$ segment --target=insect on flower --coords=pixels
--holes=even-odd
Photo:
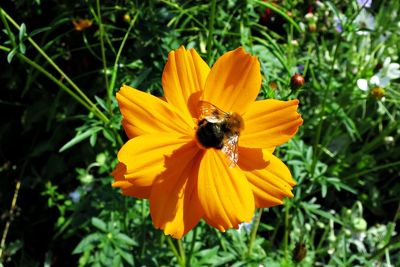
[[[201,101],[200,106],[201,113],[196,132],[196,137],[200,145],[206,148],[212,148],[221,149],[226,156],[230,166],[235,167],[238,160],[238,141],[240,132],[244,127],[244,122],[240,115],[235,112],[225,112],[209,102]]]
[[[187,50],[181,47],[170,52],[162,76],[162,84],[165,98],[161,99],[123,84],[116,96],[123,116],[122,124],[129,138],[117,154],[119,162],[112,174],[115,180],[112,186],[121,188],[123,194],[139,198],[149,199],[151,216],[154,226],[163,230],[165,234],[180,238],[193,228],[201,220],[222,231],[232,228],[238,228],[241,223],[252,221],[255,208],[271,207],[282,204],[283,197],[294,197],[291,191],[295,183],[286,165],[272,154],[275,147],[288,141],[297,131],[303,120],[297,110],[299,102],[297,99],[286,101],[271,99],[256,101],[261,85],[262,79],[259,60],[240,47],[221,56],[211,68],[201,58],[194,49]]]

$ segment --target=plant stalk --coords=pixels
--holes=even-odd
[[[207,46],[207,62],[210,63],[211,57],[211,52],[213,41],[213,36],[215,19],[216,7],[216,0],[212,0],[211,5],[211,11],[209,19],[209,24]]]

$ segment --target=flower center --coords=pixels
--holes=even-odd
[[[371,96],[376,99],[379,100],[383,98],[385,94],[385,90],[384,89],[379,87],[376,87],[372,89],[370,93]]]
[[[207,119],[203,119],[199,121],[198,126],[196,133],[196,137],[198,141],[203,147],[207,148],[211,148],[222,149],[224,137],[227,130],[226,127],[226,123],[222,122],[213,123],[208,121]]]
[[[230,112],[223,114],[223,116],[217,119],[215,118],[203,118],[198,122],[198,126],[196,132],[196,138],[200,145],[206,148],[211,148],[222,149],[227,142],[236,146],[240,132],[244,127],[243,120],[239,114],[235,113],[228,113]]]

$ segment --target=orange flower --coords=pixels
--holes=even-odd
[[[283,101],[271,99],[254,102],[261,86],[260,66],[257,58],[248,54],[241,48],[228,52],[218,59],[211,70],[194,49],[188,50],[181,46],[178,50],[169,53],[168,60],[163,72],[162,83],[166,101],[124,85],[117,94],[117,98],[123,118],[122,124],[130,140],[121,148],[118,154],[119,163],[113,173],[115,180],[112,186],[121,188],[124,195],[149,199],[151,216],[155,227],[163,229],[164,233],[180,239],[202,219],[212,226],[222,231],[231,228],[238,228],[239,223],[251,221],[255,208],[269,207],[281,204],[284,197],[292,197],[291,189],[295,184],[287,167],[272,153],[275,147],[288,141],[297,131],[302,122],[301,116],[296,112],[299,100]],[[236,135],[231,133],[230,137],[238,136],[237,160],[227,156],[227,145],[206,148],[204,138],[198,138],[201,127],[203,134],[212,136],[213,132],[202,124],[227,130],[228,126],[203,114],[202,103],[207,103],[224,111],[226,117],[235,116],[241,118],[241,126]],[[217,112],[212,112],[210,116],[217,115]]]
[[[77,20],[73,19],[72,22],[76,31],[82,31],[86,29],[87,28],[91,27],[93,23],[93,20],[87,19],[79,19]]]

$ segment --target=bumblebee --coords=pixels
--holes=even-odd
[[[240,131],[244,129],[244,125],[242,117],[238,114],[234,112],[225,112],[209,102],[204,101],[200,101],[200,117],[196,132],[196,139],[201,146],[205,148],[213,148],[221,150],[226,156],[230,167],[236,166],[238,159],[238,142]]]

